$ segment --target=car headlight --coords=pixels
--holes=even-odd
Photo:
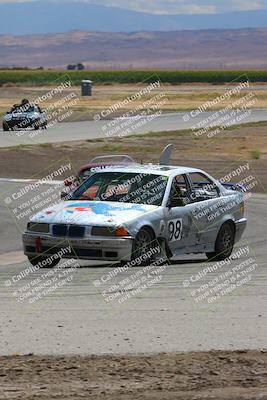
[[[91,231],[91,235],[94,236],[113,236],[111,237],[118,236],[129,236],[129,234],[128,230],[124,227],[123,226],[119,227],[109,227],[93,226]]]
[[[7,115],[6,114],[4,118],[6,121],[10,121],[12,119],[12,115],[8,114]]]
[[[94,236],[115,236],[115,228],[111,227],[99,226],[93,226],[91,230],[91,235]]]
[[[27,230],[32,232],[41,233],[49,233],[49,224],[43,223],[29,222],[27,225]]]

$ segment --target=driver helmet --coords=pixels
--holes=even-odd
[[[21,103],[21,111],[27,112],[30,106],[30,103],[28,99],[23,99]]]
[[[29,100],[27,99],[23,99],[21,103],[22,105],[29,104]]]

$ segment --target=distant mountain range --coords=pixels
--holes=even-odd
[[[94,5],[81,1],[70,2],[65,0],[56,1],[46,0],[38,0],[40,1],[15,3],[0,3],[0,34],[12,34],[16,35],[54,33],[59,32],[67,32],[73,30],[84,30],[108,32],[158,31],[168,31],[206,29],[226,29],[255,28],[267,27],[267,10],[247,11],[233,12],[218,14],[197,14],[161,15],[131,11],[121,8],[109,7],[98,5]]]
[[[267,68],[267,28],[264,29],[213,30],[157,32],[113,33],[78,31],[63,33],[40,35],[15,36],[9,35],[0,35],[0,67],[10,66],[49,67],[66,68],[67,64],[82,62],[88,68],[160,68],[190,69],[199,68]]]

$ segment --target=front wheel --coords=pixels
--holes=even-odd
[[[139,265],[144,265],[148,263],[153,259],[155,254],[156,254],[156,250],[155,248],[156,242],[154,233],[151,229],[144,227],[142,228],[141,228],[137,234],[134,242],[132,256],[132,260],[135,260],[138,264]]]
[[[3,131],[9,131],[9,127],[7,123],[5,122],[3,122]]]
[[[220,229],[219,233],[218,233],[215,245],[215,251],[210,253],[206,253],[207,256],[209,260],[219,261],[223,260],[227,258],[232,254],[233,246],[234,246],[235,232],[233,224],[229,222],[225,222]]]
[[[60,260],[59,258],[55,259],[51,259],[50,257],[36,256],[28,256],[28,259],[30,263],[34,266],[38,266],[37,265],[41,268],[52,268],[56,266],[59,262]]]

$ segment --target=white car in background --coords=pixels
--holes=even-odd
[[[22,105],[14,105],[11,110],[6,113],[3,119],[3,131],[15,130],[17,131],[26,129],[27,128],[33,128],[34,130],[43,129],[47,129],[47,120],[45,112],[38,106],[30,104]]]

